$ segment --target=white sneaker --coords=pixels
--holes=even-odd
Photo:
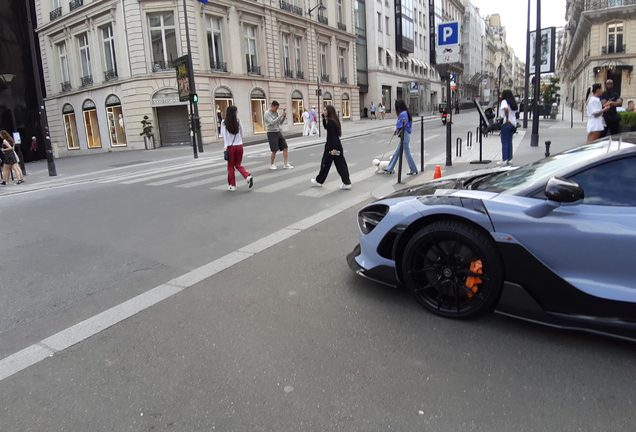
[[[251,188],[253,187],[253,179],[251,175],[246,178],[246,179],[248,187]]]
[[[277,170],[277,166],[273,164],[272,164],[269,169],[272,170]]]
[[[237,187],[232,185],[231,184],[228,188],[229,191],[236,191],[237,189]]]
[[[294,167],[288,163],[284,165],[283,168],[286,169],[293,169]]]
[[[317,182],[317,181],[314,177],[313,179],[312,177],[311,182],[314,186],[321,187],[322,187],[322,184]]]
[[[346,190],[350,190],[352,186],[351,184],[341,184],[340,189]]]

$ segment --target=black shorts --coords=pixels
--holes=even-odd
[[[269,143],[270,149],[272,152],[281,151],[288,148],[285,138],[281,132],[268,132],[267,135]]]

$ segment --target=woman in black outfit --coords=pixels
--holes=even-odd
[[[334,163],[343,183],[340,187],[342,189],[351,189],[351,182],[349,177],[349,173],[340,139],[341,133],[341,125],[334,107],[330,105],[326,105],[323,109],[322,115],[324,128],[327,132],[327,139],[322,159],[320,171],[316,177],[310,180],[316,186],[320,187],[325,181],[331,167],[332,162]]]

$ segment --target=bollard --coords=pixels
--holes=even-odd
[[[462,138],[460,137],[458,137],[456,141],[456,156],[461,157],[462,142]]]
[[[47,148],[46,153],[47,161],[49,173],[49,176],[57,176],[55,164],[54,162],[53,151]]]
[[[545,157],[549,157],[550,155],[550,149],[551,141],[545,141],[545,146],[546,148],[545,153]]]
[[[471,148],[472,150],[472,139],[473,135],[471,131],[468,131],[467,136],[467,148]]]
[[[476,135],[474,136],[479,136],[479,135],[481,132],[481,128],[478,126],[476,129]]]

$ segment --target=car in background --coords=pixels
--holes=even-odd
[[[358,214],[359,243],[347,257],[350,267],[361,276],[394,287],[403,286],[430,312],[449,318],[475,318],[495,310],[500,313],[557,327],[598,332],[636,341],[636,134],[625,134],[617,141],[611,137],[560,153],[521,167],[500,167],[475,170],[434,180],[396,192],[361,209]]]

